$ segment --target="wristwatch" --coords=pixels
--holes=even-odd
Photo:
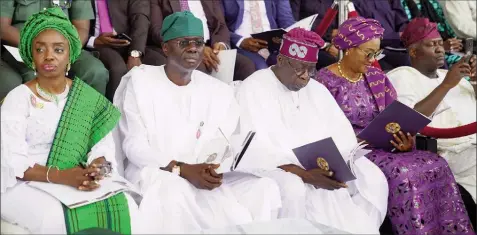
[[[136,58],[140,57],[142,54],[143,53],[137,50],[133,50],[130,52],[130,56]]]
[[[180,162],[176,162],[176,163],[172,168],[172,173],[177,175],[180,176],[181,174],[181,165],[184,163]]]

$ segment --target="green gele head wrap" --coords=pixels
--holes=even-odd
[[[174,39],[184,37],[203,37],[203,26],[202,21],[194,16],[191,12],[187,11],[183,11],[181,12],[176,12],[168,16],[164,19],[161,31],[161,35],[164,42]]]
[[[30,16],[20,33],[20,40],[19,51],[23,61],[28,67],[33,68],[32,45],[33,41],[39,34],[45,30],[52,29],[57,31],[63,35],[69,42],[69,49],[70,63],[73,64],[80,55],[82,48],[82,44],[80,40],[79,35],[76,29],[62,10],[58,7],[54,7],[39,12]]]

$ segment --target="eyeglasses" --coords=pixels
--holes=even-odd
[[[303,76],[307,71],[308,73],[308,77],[314,77],[316,74],[316,67],[314,66],[307,69],[308,68],[302,68],[298,69],[293,66],[289,60],[287,60],[289,66],[294,70],[295,74],[299,77]]]
[[[190,44],[194,44],[197,47],[203,47],[205,45],[205,41],[202,39],[198,39],[194,40],[180,40],[176,42],[178,46],[182,49],[183,49],[187,48]]]
[[[366,57],[368,60],[377,59],[378,56],[379,58],[379,56],[383,51],[383,49],[381,49],[375,52],[370,52],[368,53],[366,52],[362,49],[358,47],[355,47],[358,49],[366,55]]]

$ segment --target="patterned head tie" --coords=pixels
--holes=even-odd
[[[55,30],[63,35],[69,41],[69,60],[72,65],[80,55],[82,47],[78,32],[66,15],[59,7],[54,7],[39,12],[30,16],[20,33],[20,39],[19,52],[24,62],[28,67],[33,68],[32,45],[34,39],[42,32],[49,29]]]
[[[401,36],[401,40],[406,47],[408,47],[413,44],[421,41],[427,39],[432,39],[441,38],[440,34],[438,31],[436,23],[430,22],[428,18],[415,18],[410,21],[403,32]]]
[[[305,62],[313,63],[317,63],[318,59],[318,54],[319,50],[324,44],[323,39],[317,34],[313,32],[300,28],[293,28],[287,33],[283,36],[282,43],[280,49],[280,54],[286,57],[297,60]]]
[[[382,39],[384,31],[384,29],[378,21],[373,19],[368,19],[361,17],[357,17],[353,18],[350,18],[341,24],[338,29],[338,33],[332,40],[333,45],[338,49],[341,50],[358,47],[360,45],[364,43],[377,38]]]

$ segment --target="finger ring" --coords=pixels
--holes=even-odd
[[[405,145],[401,143],[400,145],[399,143],[399,147],[403,147]]]

